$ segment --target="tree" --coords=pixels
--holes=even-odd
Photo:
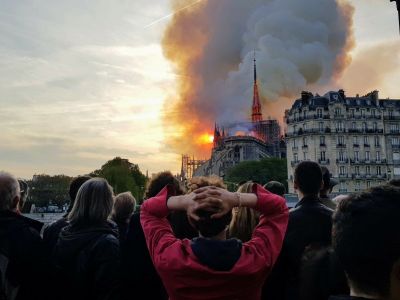
[[[229,170],[225,179],[228,183],[229,182],[237,184],[244,181],[253,181],[262,184],[266,183],[273,180],[283,183],[287,187],[287,164],[286,159],[272,158],[267,158],[260,161],[248,161],[240,163]]]
[[[142,200],[144,194],[144,190],[146,182],[146,177],[140,170],[138,165],[132,163],[127,159],[117,157],[107,162],[107,163],[102,166],[100,170],[96,170],[90,174],[90,176],[97,177],[101,177],[106,179],[113,188],[115,194],[130,191],[137,200],[140,201]]]

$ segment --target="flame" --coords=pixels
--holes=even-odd
[[[214,137],[213,135],[208,133],[203,133],[205,134],[200,135],[198,139],[198,144],[203,145],[212,144],[214,141]]]

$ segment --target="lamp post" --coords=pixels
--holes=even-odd
[[[390,2],[396,2],[397,10],[398,10],[399,20],[399,30],[400,28],[400,0],[390,0]]]

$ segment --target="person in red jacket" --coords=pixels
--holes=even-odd
[[[288,221],[288,209],[284,199],[267,191],[258,185],[254,184],[252,193],[232,193],[224,189],[215,187],[203,187],[187,195],[173,196],[172,188],[167,186],[155,197],[144,202],[141,209],[141,222],[145,235],[148,248],[156,269],[161,277],[171,300],[202,299],[260,299],[262,286],[273,266],[281,249]],[[241,206],[250,207],[259,211],[261,215],[259,223],[254,231],[252,239],[248,242],[244,243],[236,239],[226,240],[226,232],[230,219],[232,208]],[[186,210],[191,222],[199,232],[199,238],[191,240],[186,239],[180,240],[175,237],[167,219],[169,211]]]

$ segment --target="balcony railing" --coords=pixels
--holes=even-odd
[[[328,159],[323,160],[319,159],[318,161],[320,165],[329,165],[330,164],[330,160]]]
[[[350,163],[353,164],[386,164],[387,162],[387,160],[386,159],[374,160],[368,160],[364,159],[366,160],[354,159],[350,159]]]
[[[338,159],[337,158],[336,163],[341,164],[345,164],[349,162],[349,159]]]
[[[336,148],[346,148],[346,144],[338,144],[337,143]]]
[[[324,143],[320,143],[320,147],[326,147],[326,144]]]

